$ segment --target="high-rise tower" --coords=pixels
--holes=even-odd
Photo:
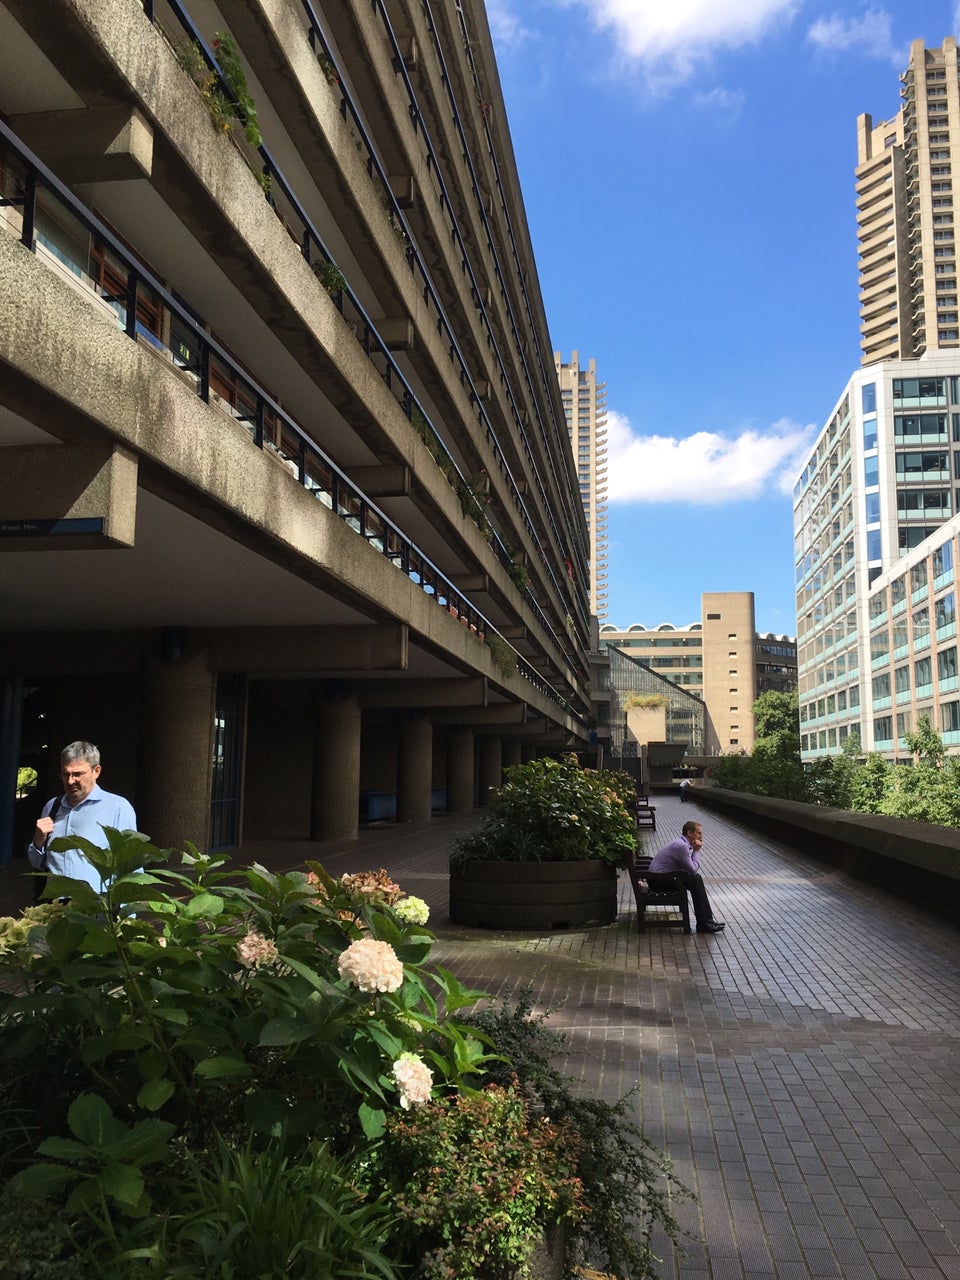
[[[917,357],[930,350],[960,346],[952,170],[960,165],[960,93],[956,39],[950,36],[939,49],[926,49],[920,39],[912,43],[908,67],[901,77],[902,108],[895,117],[875,126],[869,113],[858,118],[857,217],[860,279],[861,363]]]
[[[805,759],[836,752],[855,734],[864,748],[895,758],[910,758],[908,738],[925,715],[950,749],[960,746],[960,693],[954,565],[960,558],[960,361],[953,172],[960,173],[960,84],[955,37],[933,50],[914,40],[901,82],[902,108],[895,117],[875,127],[869,114],[858,119],[857,209],[860,271],[861,365],[838,399],[795,485],[794,523],[801,745]]]
[[[563,363],[560,352],[554,354],[566,421],[577,471],[581,498],[590,536],[590,594],[591,610],[601,621],[606,618],[608,610],[607,573],[607,462],[606,384],[597,381],[595,360],[591,359],[587,368],[581,365],[578,352],[573,350],[569,364]]]

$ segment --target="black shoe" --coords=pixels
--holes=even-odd
[[[703,925],[698,927],[697,931],[707,933],[717,933],[725,929],[725,922],[713,920],[707,922]]]

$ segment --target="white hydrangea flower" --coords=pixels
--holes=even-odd
[[[406,923],[417,925],[425,925],[429,918],[429,907],[423,899],[415,896],[409,896],[400,900],[395,907],[396,914]]]
[[[361,939],[350,944],[341,954],[338,961],[338,969],[341,977],[365,992],[394,992],[402,985],[404,976],[403,965],[390,944],[372,939]]]
[[[406,1051],[398,1057],[393,1065],[393,1074],[399,1089],[401,1107],[406,1110],[425,1103],[430,1100],[433,1081],[432,1073],[419,1056]]]

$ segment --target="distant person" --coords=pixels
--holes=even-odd
[[[685,777],[681,779],[679,786],[679,791],[681,803],[685,803],[688,798],[688,793],[693,784],[689,777]]]
[[[60,755],[63,793],[45,803],[27,852],[31,866],[36,870],[87,882],[98,893],[103,887],[100,874],[78,848],[55,853],[48,848],[52,840],[65,836],[79,836],[104,849],[109,845],[103,828],[107,826],[122,830],[136,830],[137,821],[133,806],[123,797],[102,790],[96,782],[101,772],[99,748],[89,742],[77,741],[64,748]]]
[[[684,824],[681,837],[669,843],[659,850],[651,861],[646,877],[651,888],[670,887],[667,881],[678,881],[689,892],[693,905],[698,932],[717,933],[725,929],[725,923],[714,919],[704,882],[700,873],[700,851],[702,844],[702,829],[699,823],[691,821]]]

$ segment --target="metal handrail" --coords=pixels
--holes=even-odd
[[[273,399],[205,328],[202,319],[186,308],[92,211],[86,208],[1,119],[0,141],[24,168],[23,194],[0,197],[0,207],[20,207],[22,214],[20,240],[32,253],[37,251],[37,206],[41,191],[48,193],[111,252],[127,271],[123,296],[101,295],[125,313],[120,318],[124,333],[135,340],[138,336],[137,304],[141,289],[148,289],[179,326],[197,342],[198,359],[181,359],[178,367],[194,378],[198,396],[209,404],[211,357],[217,358],[255,399],[256,410],[252,423],[248,416],[240,418],[257,447],[265,448],[264,420],[268,410],[297,442],[296,473],[298,481],[441,606],[455,615],[480,638],[496,634],[516,657],[518,672],[553,702],[578,721],[582,717],[556,689],[503,638],[492,623],[468,599],[364,492],[354,485],[295,419]],[[179,364],[172,348],[166,347],[175,364]]]
[[[409,265],[416,263],[443,325],[451,354],[458,359],[462,380],[469,383],[471,394],[500,470],[509,483],[514,504],[532,540],[539,546],[539,537],[503,453],[436,292],[409,235],[403,214],[367,135],[363,122],[341,80],[338,76],[342,115],[348,112],[367,149],[368,171],[375,172],[391,205],[391,219],[397,221],[407,241],[405,253]],[[364,326],[362,345],[370,357],[382,359],[386,367],[384,378],[409,418],[415,407],[451,466],[465,486],[467,482],[415,395],[363,307],[345,280],[338,305],[342,313],[344,296]],[[257,151],[263,162],[263,171],[278,188],[303,225],[301,252],[309,263],[314,245],[331,267],[338,265],[265,144],[261,141]],[[217,77],[219,87],[242,112],[233,89],[224,76],[215,57],[180,0],[164,0],[188,37],[195,43],[210,71]],[[579,664],[566,653],[564,644],[531,591],[526,589],[524,599],[571,668],[579,671]],[[322,46],[324,56],[335,71],[334,55],[310,6],[307,11],[311,29],[307,35],[315,52],[314,31]],[[475,505],[493,534],[495,554],[507,568],[514,558],[495,527],[487,519],[480,503]],[[555,576],[544,558],[544,567],[558,596],[563,597]],[[155,5],[152,0],[143,0],[145,14],[154,22]],[[552,523],[552,513],[544,493],[544,506]],[[393,387],[394,380],[404,392],[398,396]],[[543,487],[528,451],[541,492]],[[375,353],[368,350],[371,339],[376,347]],[[559,532],[554,524],[554,532],[559,542]]]

